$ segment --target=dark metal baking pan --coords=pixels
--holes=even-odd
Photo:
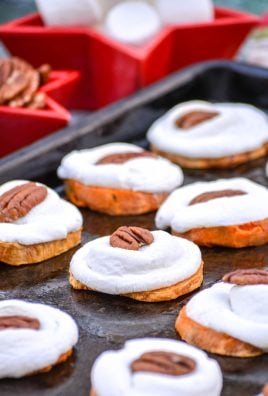
[[[64,364],[54,368],[50,373],[18,380],[0,380],[0,395],[59,396],[88,395],[90,384],[90,372],[92,364],[102,350],[119,348],[127,338],[150,336],[177,338],[174,328],[175,319],[180,308],[187,300],[189,296],[171,302],[148,304],[102,294],[71,290],[68,281],[68,270],[70,259],[75,250],[37,265],[12,268],[0,263],[0,298],[21,298],[31,301],[43,302],[60,308],[70,313],[77,321],[80,331],[80,338],[73,357]],[[2,182],[14,178],[31,178],[42,181],[62,192],[62,182],[57,179],[55,170],[63,154],[75,148],[90,147],[119,139],[146,145],[145,132],[153,121],[178,102],[197,98],[215,101],[241,101],[251,103],[267,111],[268,107],[268,71],[230,62],[210,62],[191,67],[125,100],[92,115],[77,116],[76,127],[71,127],[0,160],[0,178]],[[224,373],[224,385],[223,396],[255,396],[267,380],[268,355],[252,359],[241,359],[216,357],[220,363]],[[268,246],[236,250],[232,249],[202,249],[205,265],[205,288],[220,279],[225,272],[238,268],[247,268],[254,267],[263,268],[268,266]],[[154,229],[154,213],[148,215],[133,217],[111,217],[83,210],[84,222],[83,243],[96,237],[109,234],[122,224],[132,224]],[[185,170],[185,182],[243,175],[264,185],[268,186],[264,171],[265,159],[261,159],[229,171],[220,170],[206,171]]]

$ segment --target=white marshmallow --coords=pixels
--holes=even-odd
[[[154,241],[152,244],[141,247],[138,251],[134,251],[112,247],[109,242],[109,236],[105,237],[99,238],[86,244],[76,252],[72,258],[70,266],[70,271],[77,280],[90,288],[101,292],[115,295],[154,290],[173,285],[190,277],[196,273],[200,266],[202,261],[200,249],[193,243],[184,239],[176,237],[162,231],[153,231]]]
[[[73,151],[63,158],[60,166],[58,169],[58,176],[63,179],[74,179],[79,181],[84,184],[88,185],[127,189],[152,193],[166,192],[170,192],[183,183],[183,174],[180,168],[169,161],[159,157],[138,158],[130,160],[122,164],[111,164],[95,165],[98,160],[108,155],[129,152],[142,152],[143,150],[139,147],[131,144],[123,143],[112,143],[91,149],[87,149],[79,151]]]
[[[37,5],[43,19],[46,25],[51,26],[81,26],[88,27],[97,23],[101,21],[102,15],[102,10],[97,0],[36,0]]]
[[[40,330],[24,329],[0,329],[0,378],[19,378],[45,368],[56,363],[61,355],[71,350],[78,340],[78,329],[74,320],[67,314],[58,309],[42,304],[35,304],[18,300],[6,300],[0,302],[0,316],[26,316],[40,321]]]
[[[155,4],[158,11],[164,24],[180,24],[184,23],[205,22],[212,21],[214,17],[214,9],[213,2],[210,0],[155,0]]]
[[[187,316],[196,322],[204,326],[231,336],[239,340],[250,344],[268,353],[268,325],[267,308],[264,307],[263,310],[258,305],[258,300],[267,296],[268,284],[260,288],[255,288],[255,291],[258,295],[253,303],[257,309],[252,309],[241,303],[243,296],[243,290],[234,293],[232,289],[238,287],[231,284],[221,282],[216,284],[211,287],[196,294],[189,302],[186,306]],[[245,288],[245,297],[249,305],[252,303],[249,300],[249,290],[247,285]],[[230,294],[232,290],[232,304],[230,300]],[[236,307],[234,311],[232,307],[234,303]],[[254,316],[247,315],[251,311]],[[255,314],[258,310],[257,320]],[[263,300],[263,306],[265,305],[265,300]],[[265,287],[267,290],[263,293]],[[234,300],[238,297],[237,301]]]
[[[56,240],[60,240],[66,238],[68,233],[78,231],[82,226],[82,216],[79,211],[75,206],[59,197],[57,193],[47,187],[47,195],[45,199],[31,210],[27,215],[20,218],[12,223],[0,223],[0,241],[6,242],[19,243],[25,245],[29,245],[48,242]],[[28,182],[24,180],[16,180],[3,184],[0,188],[0,195],[17,186]]]
[[[265,302],[268,301],[268,285],[254,285],[238,286],[238,285],[233,287],[230,291],[230,301],[231,307],[233,312],[239,315],[240,317],[260,323],[264,323],[268,324],[268,304]]]
[[[117,4],[108,12],[104,25],[104,30],[108,35],[117,40],[127,44],[138,45],[142,45],[156,34],[161,28],[161,22],[158,14],[154,8],[149,4],[138,0],[136,1],[130,1]]]
[[[98,357],[93,366],[91,375],[92,385],[98,396],[116,396],[120,395],[129,396],[176,396],[180,395],[187,396],[219,396],[222,388],[222,374],[219,366],[217,362],[206,355],[203,351],[176,340],[151,338],[146,338],[127,341],[122,349],[118,351],[108,351],[103,353]],[[195,371],[181,376],[172,376],[154,373],[132,373],[130,367],[132,362],[140,357],[145,352],[159,351],[175,353],[183,355],[193,359],[197,363]]]
[[[251,105],[236,103],[217,103],[213,104],[201,101],[190,101],[178,105],[173,108],[163,116],[154,122],[147,134],[147,138],[151,144],[163,151],[174,154],[190,158],[219,158],[239,154],[258,149],[268,142],[268,120],[265,113]],[[176,120],[192,111],[212,111],[220,113],[215,117],[186,130],[180,128],[175,124]]]
[[[194,228],[226,226],[245,224],[254,221],[260,221],[268,218],[268,207],[267,203],[268,197],[268,192],[267,188],[244,178],[233,178],[207,182],[198,182],[179,188],[172,193],[161,206],[157,212],[155,221],[157,228],[164,229],[169,227],[178,232],[185,232]],[[227,190],[241,190],[247,194],[230,197],[223,197],[192,205],[188,205],[192,200],[199,195],[205,192]]]

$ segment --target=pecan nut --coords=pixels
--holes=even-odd
[[[43,92],[39,92],[35,94],[31,102],[29,103],[28,103],[27,107],[33,109],[41,109],[45,108],[46,104],[46,97],[44,93]]]
[[[16,57],[7,59],[0,59],[0,104],[3,104],[14,107],[32,107],[37,108],[37,106],[31,106],[32,102],[37,100],[35,98],[38,89],[46,77],[48,79],[49,71],[47,64],[36,71],[28,62]],[[42,108],[46,107],[43,100]],[[42,102],[39,99],[39,109]]]
[[[22,185],[18,186],[11,189],[0,196],[0,222],[12,222],[28,214],[31,210],[45,199],[47,195],[47,189],[43,186],[39,186],[32,182],[28,182]]]
[[[203,193],[199,195],[190,201],[189,206],[210,201],[211,200],[224,197],[231,197],[244,195],[248,194],[245,192],[240,190],[236,190],[226,189],[227,190],[216,191],[212,191]]]
[[[37,330],[40,328],[40,324],[39,320],[25,316],[0,316],[0,330],[13,328],[16,329],[30,329]]]
[[[148,157],[150,158],[154,158],[158,157],[154,154],[150,152],[146,151],[143,151],[139,152],[133,152],[117,153],[105,156],[96,162],[96,165],[111,164],[122,164],[130,160],[138,158],[144,158]]]
[[[153,235],[150,231],[143,228],[131,226],[132,227],[122,226],[117,229],[110,237],[110,246],[130,250],[139,250],[140,247],[146,245],[150,245],[154,239]]]
[[[268,284],[268,272],[264,270],[254,269],[240,269],[226,274],[222,277],[223,282],[229,283],[237,285],[253,285]]]
[[[48,64],[42,64],[37,70],[38,74],[39,72],[39,77],[40,85],[44,85],[48,80],[51,72],[51,66]]]
[[[156,352],[148,352],[141,355],[139,359],[135,360],[131,365],[132,372],[144,372],[157,373],[166,375],[177,376],[188,374],[193,372],[196,367],[196,363],[193,359],[186,356],[170,352],[154,351]]]
[[[219,112],[199,110],[201,111],[193,111],[189,112],[178,118],[175,122],[177,127],[183,129],[189,129],[204,122],[212,119],[218,116],[220,114],[218,113]]]

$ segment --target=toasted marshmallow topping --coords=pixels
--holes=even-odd
[[[0,222],[0,241],[5,242],[20,243],[24,245],[29,245],[48,242],[66,238],[68,233],[78,231],[82,226],[82,216],[76,207],[70,203],[60,198],[57,193],[47,187],[47,194],[45,199],[36,206],[31,209],[29,213],[15,221],[8,223]],[[3,184],[0,188],[0,196],[14,187],[28,183],[24,180],[16,180]]]
[[[64,157],[58,170],[58,176],[63,179],[74,179],[86,185],[107,187],[154,193],[163,192],[170,192],[183,183],[183,174],[179,167],[160,157],[143,157],[132,159],[123,163],[97,164],[103,157],[115,154],[122,154],[128,152],[139,153],[144,151],[139,147],[131,144],[123,143],[114,143],[79,151],[74,151]]]
[[[67,314],[57,309],[41,304],[35,304],[18,300],[6,300],[0,302],[0,316],[26,316],[38,320],[40,325],[39,329],[19,328],[14,328],[0,329],[0,378],[18,378],[38,371],[56,363],[61,355],[71,350],[78,340],[78,329],[76,324],[72,318]]]
[[[193,243],[181,238],[175,237],[163,231],[152,231],[154,240],[151,244],[142,246],[137,250],[127,250],[123,248],[112,247],[110,244],[110,237],[103,237],[90,242],[85,245],[74,254],[70,266],[70,271],[76,279],[85,285],[94,290],[110,294],[125,294],[135,292],[155,290],[159,288],[167,287],[173,285],[190,277],[196,273],[201,264],[201,253],[198,247]]]
[[[239,286],[227,283],[218,283],[209,288],[198,293],[194,296],[186,306],[187,315],[193,320],[198,323],[219,332],[222,332],[239,340],[250,344],[264,351],[268,352],[268,311],[265,305],[268,294],[268,285],[251,285]]]
[[[176,396],[180,395],[189,396],[219,396],[222,388],[222,376],[220,368],[218,364],[215,360],[211,359],[203,352],[182,342],[168,339],[146,338],[127,341],[123,349],[116,351],[110,351],[102,353],[97,359],[93,366],[91,378],[93,388],[98,396],[124,395],[125,396]],[[185,375],[175,376],[165,375],[160,373],[140,372],[133,373],[131,369],[131,364],[142,355],[147,352],[159,351],[175,353],[187,356],[196,362],[196,367],[194,371]]]
[[[219,103],[213,104],[201,101],[191,101],[177,105],[163,116],[154,122],[148,132],[147,137],[150,143],[157,148],[168,153],[191,158],[220,158],[256,150],[268,142],[268,121],[265,113],[250,105],[238,103]],[[219,112],[217,116],[193,126],[192,128],[185,130],[177,126],[177,120],[181,117],[193,111],[198,111]]]
[[[267,203],[268,197],[268,189],[245,178],[233,178],[231,179],[225,179],[209,182],[198,182],[185,186],[174,191],[161,206],[156,215],[156,224],[158,228],[164,229],[170,227],[174,230],[182,233],[195,228],[239,225],[254,221],[259,221],[268,218],[268,207]],[[190,202],[202,193],[214,192],[224,190],[241,190],[247,194],[222,197],[191,205]]]

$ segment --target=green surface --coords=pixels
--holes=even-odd
[[[261,14],[265,12],[266,10],[268,13],[268,0],[214,0],[215,3],[222,6],[226,7],[230,7],[248,11],[254,13]]]
[[[35,9],[35,4],[34,0],[0,0],[0,24],[8,20],[33,12]],[[221,5],[227,7],[231,7],[249,11],[251,12],[260,14],[268,10],[268,0],[214,0],[216,4]]]

